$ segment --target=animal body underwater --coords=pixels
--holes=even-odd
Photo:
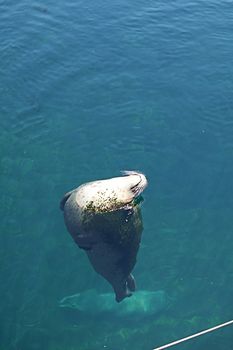
[[[131,273],[135,265],[143,228],[140,206],[141,198],[141,194],[147,185],[147,180],[144,174],[134,171],[124,171],[123,176],[90,182],[82,185],[64,195],[60,203],[61,210],[63,210],[65,223],[68,230],[77,245],[82,249],[84,249],[95,271],[104,277],[112,286],[114,290],[117,302],[121,301],[126,297],[131,296],[136,287],[134,278]]]

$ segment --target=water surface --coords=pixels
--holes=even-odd
[[[18,3],[11,1],[0,1],[0,179],[1,186],[0,257],[0,350],[47,350],[150,349],[233,318],[232,296],[233,259],[232,255],[233,163],[233,117],[232,113],[233,69],[232,2],[225,0],[220,2],[214,1],[121,1],[110,3],[103,1],[33,1],[23,0]],[[59,203],[63,193],[86,181],[119,175],[121,169],[139,169],[147,174],[149,186],[145,193],[143,206],[144,228],[143,238],[134,273],[139,290],[163,291],[169,296],[170,305],[152,318],[146,317],[123,322],[113,317],[96,319],[78,316],[74,313],[61,311],[57,303],[65,296],[95,288],[98,293],[111,293],[111,287],[91,269],[84,253],[75,246],[65,229]],[[233,340],[232,326],[177,347],[181,349],[230,349]]]

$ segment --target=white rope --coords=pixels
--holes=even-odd
[[[161,350],[166,349],[173,346],[191,339],[202,335],[218,329],[229,325],[232,324],[233,324],[233,320],[227,322],[216,326],[202,331],[200,332],[189,336],[178,340],[170,343],[153,349],[154,350]]]

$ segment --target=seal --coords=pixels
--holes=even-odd
[[[94,181],[82,185],[64,195],[60,203],[60,207],[64,212],[64,218],[66,226],[69,232],[78,246],[85,251],[95,271],[101,275],[112,285],[118,302],[131,295],[136,288],[134,278],[131,273],[136,263],[136,257],[140,244],[143,227],[140,206],[142,199],[141,194],[147,185],[147,180],[144,174],[136,171],[124,171],[121,177]]]

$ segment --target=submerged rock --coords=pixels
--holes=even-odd
[[[120,304],[116,304],[113,298],[113,293],[105,293],[99,294],[94,290],[88,290],[85,292],[79,293],[69,296],[63,298],[59,303],[59,307],[63,308],[72,309],[89,314],[110,313],[120,317],[129,316],[134,316],[153,315],[166,308],[168,304],[168,298],[166,294],[163,290],[155,291],[150,291],[144,290],[135,292],[131,297],[123,300]]]

